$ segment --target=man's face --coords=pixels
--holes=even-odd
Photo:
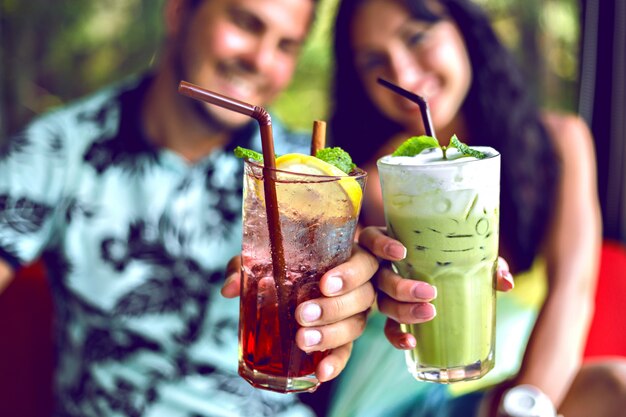
[[[298,55],[307,33],[312,19],[314,6],[312,0],[206,0],[185,17],[173,35],[175,40],[174,64],[181,79],[194,83],[213,91],[256,105],[265,106],[287,87],[293,75]],[[206,104],[204,110],[213,121],[227,127],[235,128],[249,121],[249,117]]]

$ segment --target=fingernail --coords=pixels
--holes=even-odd
[[[431,300],[437,297],[437,291],[435,287],[427,283],[423,282],[416,282],[413,286],[411,291],[414,298],[424,300]]]
[[[226,288],[227,287],[237,278],[239,274],[237,273],[233,273],[227,276],[222,288]]]
[[[394,259],[398,260],[405,259],[407,251],[405,247],[398,243],[393,242],[388,244],[384,248],[384,253],[388,256]]]
[[[512,274],[508,271],[503,271],[501,274],[501,276],[508,285],[505,285],[509,290],[514,288],[514,280]]]
[[[306,330],[304,333],[304,338],[305,346],[310,347],[310,346],[314,346],[320,343],[322,337],[321,332],[320,332],[316,330]]]
[[[332,365],[328,364],[323,364],[322,367],[321,373],[323,374],[318,377],[323,381],[326,381],[332,376],[334,372],[334,368]]]
[[[339,292],[343,287],[343,280],[338,276],[331,276],[326,279],[325,284],[325,288],[327,293],[329,294],[333,294]]]
[[[420,319],[428,319],[432,318],[436,315],[436,311],[434,305],[427,303],[419,303],[411,309],[411,313],[415,318]]]
[[[410,349],[415,347],[414,339],[407,337],[405,337],[405,338],[401,340],[399,344],[401,348],[406,349]]]
[[[308,322],[313,322],[317,320],[321,317],[321,307],[314,303],[307,303],[303,308],[301,314],[303,321]]]

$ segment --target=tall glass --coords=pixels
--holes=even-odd
[[[433,320],[419,324],[401,326],[416,337],[417,347],[405,353],[408,370],[417,379],[442,383],[447,383],[480,378],[494,367],[495,327],[495,271],[498,253],[500,154],[492,148],[475,147],[489,155],[484,159],[462,157],[454,148],[448,149],[448,160],[443,160],[441,149],[434,149],[413,157],[382,157],[377,163],[381,184],[388,233],[407,247],[407,257],[402,261],[393,263],[395,270],[403,277],[427,282],[436,287],[438,296],[433,301],[437,314]]]
[[[315,372],[318,363],[328,352],[305,353],[295,345],[295,337],[298,326],[294,316],[296,306],[306,300],[320,297],[319,280],[325,272],[347,260],[350,256],[361,203],[361,197],[367,175],[362,170],[358,175],[346,177],[311,175],[276,170],[276,185],[280,222],[285,258],[286,280],[282,283],[274,280],[265,207],[262,166],[246,160],[244,177],[242,276],[242,286],[240,303],[239,352],[239,374],[255,387],[281,392],[313,391],[319,384]]]

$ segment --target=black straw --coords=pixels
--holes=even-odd
[[[419,106],[422,119],[427,135],[436,138],[428,104],[425,98],[402,88],[388,81],[381,78],[377,78],[378,83],[407,99],[415,103]]]

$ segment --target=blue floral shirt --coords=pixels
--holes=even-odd
[[[16,267],[42,256],[47,265],[55,302],[58,367],[56,374],[57,416],[156,417],[237,416],[312,416],[312,412],[292,395],[281,395],[251,388],[237,373],[238,300],[227,300],[219,294],[226,262],[241,250],[241,204],[243,165],[231,152],[238,145],[260,150],[258,129],[253,122],[237,133],[230,144],[191,166],[175,153],[152,146],[142,134],[139,119],[141,105],[150,77],[102,90],[93,96],[37,119],[0,149],[0,256]],[[290,133],[274,122],[277,153],[307,150],[304,137]]]

